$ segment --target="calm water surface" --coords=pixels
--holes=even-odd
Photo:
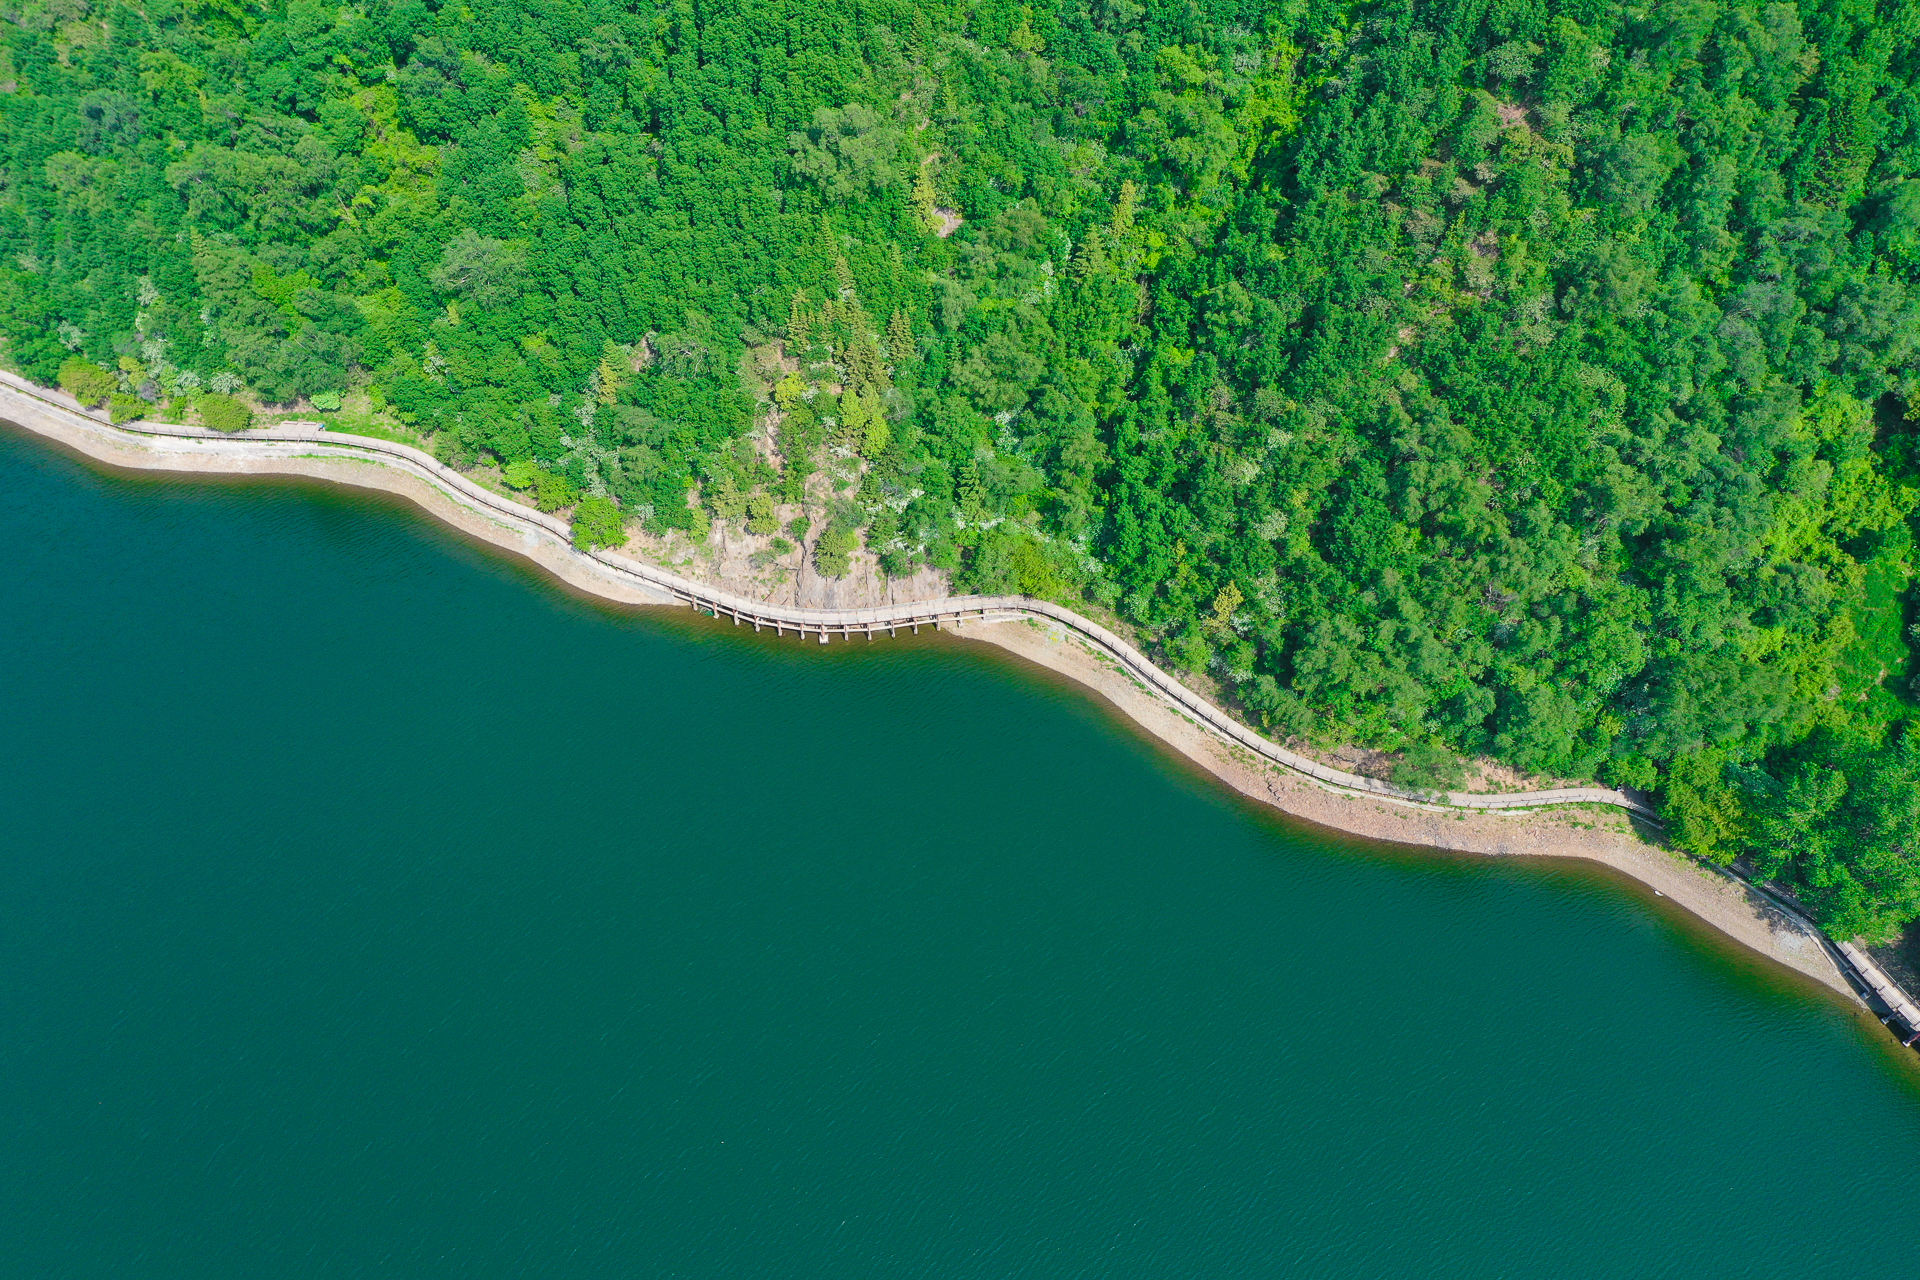
[[[1891,1276],[1911,1269],[1920,1087],[1878,1029],[1590,872],[1383,856],[1257,815],[1173,768],[1092,702],[948,638],[821,647],[581,603],[383,501],[282,484],[107,478],[12,435],[0,439],[0,1272],[30,1277],[585,1276],[636,1277]]]

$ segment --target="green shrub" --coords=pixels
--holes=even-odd
[[[746,531],[755,536],[765,536],[777,532],[779,527],[774,511],[774,501],[771,495],[764,493],[752,493],[745,498]]]
[[[1212,649],[1199,629],[1193,629],[1167,642],[1167,656],[1177,669],[1193,673],[1205,673],[1211,661]]]
[[[543,512],[552,512],[575,505],[581,500],[577,488],[567,476],[544,469],[538,462],[531,459],[522,459],[505,465],[503,479],[509,487],[518,490],[532,490],[535,505]]]
[[[561,474],[539,470],[533,477],[533,487],[536,504],[542,512],[552,512],[575,505],[580,499],[577,488],[569,478]]]
[[[72,395],[83,405],[96,406],[108,400],[118,388],[118,378],[112,372],[78,357],[73,357],[64,361],[59,369],[58,380],[61,387]]]
[[[967,587],[983,594],[1025,594],[1043,598],[1060,598],[1068,593],[1068,586],[1042,546],[1026,533],[995,529],[987,532],[970,557]],[[1190,663],[1183,649],[1181,660],[1189,670],[1204,671],[1212,652],[1203,639],[1199,642],[1206,655]]]
[[[573,513],[572,530],[574,545],[585,550],[623,546],[626,538],[622,513],[609,498],[597,495],[589,495],[579,500]]]
[[[112,423],[117,425],[143,417],[152,406],[139,396],[116,392],[109,396],[109,416]]]
[[[776,564],[781,557],[789,553],[795,548],[785,538],[775,537],[767,548],[753,553],[749,556],[749,563],[756,570],[764,570]]]
[[[310,398],[310,402],[315,411],[328,412],[338,412],[342,406],[342,397],[338,392],[324,391],[313,394]]]
[[[817,570],[826,577],[842,578],[850,570],[851,554],[857,547],[858,539],[853,531],[835,527],[822,534],[814,548],[814,563]]]
[[[1602,764],[1601,775],[1603,780],[1613,786],[1646,791],[1651,790],[1658,785],[1658,775],[1654,764],[1643,755],[1630,754],[1612,758]]]
[[[1465,762],[1444,746],[1436,743],[1418,743],[1408,748],[1393,768],[1392,781],[1400,787],[1429,792],[1448,792],[1457,789],[1465,782]]]
[[[1281,686],[1270,674],[1260,673],[1238,685],[1237,692],[1242,703],[1261,724],[1281,737],[1297,734],[1310,734],[1315,726],[1311,710],[1293,691]]]
[[[227,395],[210,393],[199,396],[196,405],[204,426],[222,432],[238,432],[251,426],[252,412],[245,404]]]
[[[1725,866],[1747,849],[1752,835],[1752,818],[1739,792],[1729,783],[1726,751],[1716,749],[1699,749],[1675,756],[1664,783],[1661,812],[1670,839],[1682,850]]]

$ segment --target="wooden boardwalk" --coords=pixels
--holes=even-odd
[[[1079,636],[1136,680],[1223,739],[1328,788],[1400,805],[1485,811],[1524,811],[1568,803],[1613,806],[1657,822],[1657,812],[1638,798],[1610,788],[1584,787],[1504,794],[1419,792],[1327,766],[1273,743],[1182,684],[1109,629],[1061,605],[1027,596],[955,596],[929,601],[851,609],[810,609],[769,604],[688,579],[613,551],[583,551],[573,547],[568,523],[483,487],[418,448],[389,441],[323,430],[320,423],[287,422],[228,435],[190,426],[142,421],[111,427],[67,397],[0,370],[0,405],[19,397],[93,431],[138,440],[174,439],[195,453],[286,449],[296,455],[368,457],[416,474],[464,504],[524,533],[547,537],[607,575],[638,586],[664,602],[677,602],[741,625],[827,642],[930,628],[947,628],[1025,618],[1041,619]]]
[[[358,458],[413,473],[460,503],[529,538],[549,539],[605,576],[635,587],[662,603],[678,603],[732,623],[825,642],[929,629],[952,629],[1018,619],[1041,619],[1077,636],[1142,685],[1221,738],[1331,790],[1395,804],[1426,808],[1524,812],[1562,804],[1605,804],[1657,822],[1657,813],[1640,798],[1609,788],[1583,787],[1503,794],[1417,792],[1327,766],[1271,742],[1181,683],[1108,628],[1058,604],[1026,596],[965,596],[855,609],[811,609],[772,605],[687,579],[613,551],[586,552],[573,547],[569,523],[482,487],[419,449],[390,441],[325,431],[319,423],[287,422],[228,435],[188,426],[141,421],[113,427],[60,392],[43,389],[0,369],[0,413],[10,406],[134,446],[165,450],[158,442],[171,439],[185,453]],[[1920,1007],[1853,943],[1831,943],[1836,961],[1846,967],[1864,995],[1876,999],[1906,1026],[1909,1045],[1920,1039]]]
[[[1920,1006],[1872,960],[1864,950],[1851,942],[1840,942],[1835,944],[1854,971],[1858,979],[1888,1011],[1885,1020],[1896,1019],[1905,1025],[1904,1043],[1911,1048],[1920,1040]]]

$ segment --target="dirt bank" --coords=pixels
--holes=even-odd
[[[1067,629],[1029,621],[962,628],[959,635],[994,645],[1095,690],[1147,732],[1242,794],[1323,827],[1367,838],[1485,855],[1562,857],[1595,861],[1637,880],[1745,946],[1853,999],[1854,993],[1815,935],[1751,888],[1653,843],[1652,834],[1619,809],[1597,806],[1567,806],[1531,813],[1479,813],[1403,806],[1332,791],[1221,739],[1143,688]]]
[[[1748,887],[1659,847],[1619,808],[1596,805],[1565,806],[1531,813],[1472,812],[1387,802],[1322,785],[1219,736],[1121,668],[1081,634],[1051,621],[969,623],[958,634],[992,644],[1093,689],[1153,736],[1245,795],[1323,827],[1372,839],[1479,854],[1566,857],[1596,861],[1635,879],[1759,954],[1853,998],[1853,992],[1815,934]],[[130,469],[186,473],[297,476],[399,494],[460,531],[530,560],[579,590],[625,604],[669,604],[673,597],[576,553],[566,539],[530,511],[525,518],[449,491],[445,480],[403,459],[372,459],[322,441],[250,439],[187,439],[144,436],[112,428],[41,388],[28,392],[17,378],[0,377],[0,417],[101,463]]]

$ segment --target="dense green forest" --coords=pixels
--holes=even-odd
[[[864,551],[890,576],[939,567],[959,589],[1028,591],[1107,613],[1272,734],[1404,750],[1402,777],[1438,786],[1466,755],[1657,791],[1679,842],[1722,861],[1748,853],[1840,933],[1882,936],[1920,913],[1920,674],[1910,666],[1920,311],[1920,7],[1909,0],[1380,0],[470,0],[466,1],[7,0],[0,101],[0,329],[12,367],[127,416],[165,413],[231,429],[273,405],[424,438],[452,464],[496,473],[600,545],[723,521],[753,537],[835,575]]]

